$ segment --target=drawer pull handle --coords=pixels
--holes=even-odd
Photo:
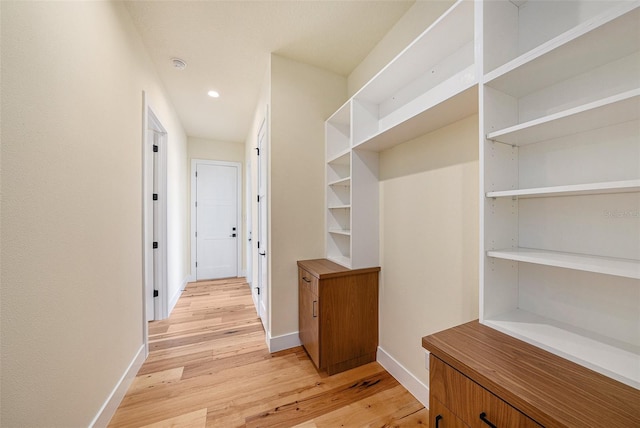
[[[442,415],[437,415],[435,418],[435,428],[439,428],[439,426],[440,420],[444,419]]]
[[[308,283],[312,282],[310,280],[303,276],[302,278],[303,280],[304,281]]]
[[[490,427],[493,428],[498,428],[486,418],[486,414],[485,412],[481,412],[479,416],[482,421]]]
[[[317,301],[314,300],[313,303],[312,312],[313,318],[316,318],[317,316],[317,308],[316,310],[317,305]]]

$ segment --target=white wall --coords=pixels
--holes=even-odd
[[[181,124],[172,107],[164,97],[163,88],[159,87],[158,92],[163,100],[158,100],[162,113],[159,118],[168,131],[169,147],[167,166],[167,235],[168,243],[167,282],[170,305],[169,310],[173,308],[190,277],[190,228],[189,193],[190,183],[188,179],[189,169],[189,164],[187,156],[187,139]],[[153,79],[158,81],[155,75],[147,77],[149,83]],[[149,102],[155,103],[154,97],[150,97]]]
[[[192,137],[188,137],[187,147],[189,163],[194,159],[214,160],[244,163],[245,147],[244,143],[239,142],[216,141],[205,139]]]
[[[476,115],[380,153],[380,246],[381,272],[379,309],[380,313],[380,347],[401,364],[414,376],[428,386],[428,376],[421,340],[423,336],[475,319],[478,315],[478,117]]]
[[[117,2],[1,2],[1,7],[2,70],[1,93],[2,120],[1,313],[2,331],[1,426],[65,427],[89,425],[143,345],[142,264],[142,90],[146,92],[150,104],[169,134],[168,172],[169,212],[169,288],[176,291],[187,274],[186,213],[187,176],[186,137],[123,6]]]
[[[273,54],[271,60],[271,94],[270,185],[270,274],[271,336],[276,337],[289,334],[298,334],[297,260],[324,257],[324,122],[346,99],[346,78],[318,68],[293,61]]]

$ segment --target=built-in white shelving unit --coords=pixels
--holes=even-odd
[[[377,153],[479,112],[480,139],[481,225],[480,322],[640,389],[640,1],[604,0],[510,0],[474,1],[459,0],[334,114],[326,124],[327,258],[351,268],[378,265],[378,200]]]
[[[326,176],[328,185],[326,195],[327,211],[326,216],[327,232],[326,245],[328,254],[332,260],[342,264],[350,264],[351,246],[351,164],[350,141],[350,115],[349,106],[345,105],[326,122],[326,143],[327,161]]]
[[[392,147],[467,117],[478,112],[478,74],[475,56],[475,5],[473,1],[463,0],[457,2],[412,42],[332,116],[326,122],[327,183],[327,258],[351,268],[378,266],[378,152]]]
[[[478,112],[477,93],[477,77],[474,45],[474,3],[470,1],[458,1],[430,26],[381,71],[352,98],[354,123],[353,146],[357,148],[378,151],[384,150],[474,114]]]
[[[482,233],[481,322],[640,389],[640,1],[482,1],[483,71],[480,90],[481,130]]]

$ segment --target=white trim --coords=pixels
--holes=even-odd
[[[173,310],[186,286],[189,281],[190,275],[187,275],[183,280],[180,287],[179,288],[175,293],[169,300],[168,305],[168,314],[170,315],[172,311]]]
[[[146,239],[145,240],[146,229],[147,205],[145,205],[145,198],[147,174],[147,156],[146,152],[147,130],[148,121],[147,118],[147,103],[145,91],[142,91],[142,133],[141,156],[142,160],[141,195],[142,199],[141,222],[142,227],[141,232],[141,243],[142,269],[142,326],[144,353],[145,359],[148,355],[148,332],[147,309],[147,280],[146,275],[147,269],[146,260],[147,256]]]
[[[192,278],[190,274],[187,274],[183,280],[181,288],[181,291],[184,291],[186,288],[189,282],[193,282]]]
[[[287,334],[273,337],[269,334],[265,335],[267,344],[270,352],[272,353],[296,347],[302,344],[300,341],[299,334],[297,331],[292,333]]]
[[[383,349],[378,346],[377,355],[377,362],[384,368],[404,387],[419,401],[428,409],[429,405],[429,388],[411,373],[401,364]]]
[[[237,168],[237,212],[236,216],[237,238],[237,261],[236,274],[239,278],[243,272],[242,267],[243,229],[242,216],[242,184],[244,178],[242,174],[242,162],[233,162],[212,160],[200,159],[192,159],[190,172],[191,182],[191,198],[190,202],[191,226],[191,235],[190,274],[189,278],[193,281],[197,281],[197,274],[195,265],[196,261],[197,247],[197,240],[195,239],[196,227],[196,209],[195,205],[196,195],[196,180],[195,173],[197,164],[213,165],[220,166],[231,166]]]
[[[109,396],[98,412],[89,426],[95,428],[107,427],[112,418],[139,370],[145,360],[145,346],[143,345],[138,350],[135,356]]]

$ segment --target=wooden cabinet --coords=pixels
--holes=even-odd
[[[378,277],[379,267],[356,269],[350,269],[325,259],[298,261],[299,303],[299,338],[317,369],[324,370],[330,375],[376,360],[378,341]]]
[[[539,348],[474,321],[423,338],[423,347],[431,352],[429,364],[430,426],[439,428],[463,426],[485,428],[493,426],[530,428],[543,426],[550,427],[640,427],[640,391]]]

